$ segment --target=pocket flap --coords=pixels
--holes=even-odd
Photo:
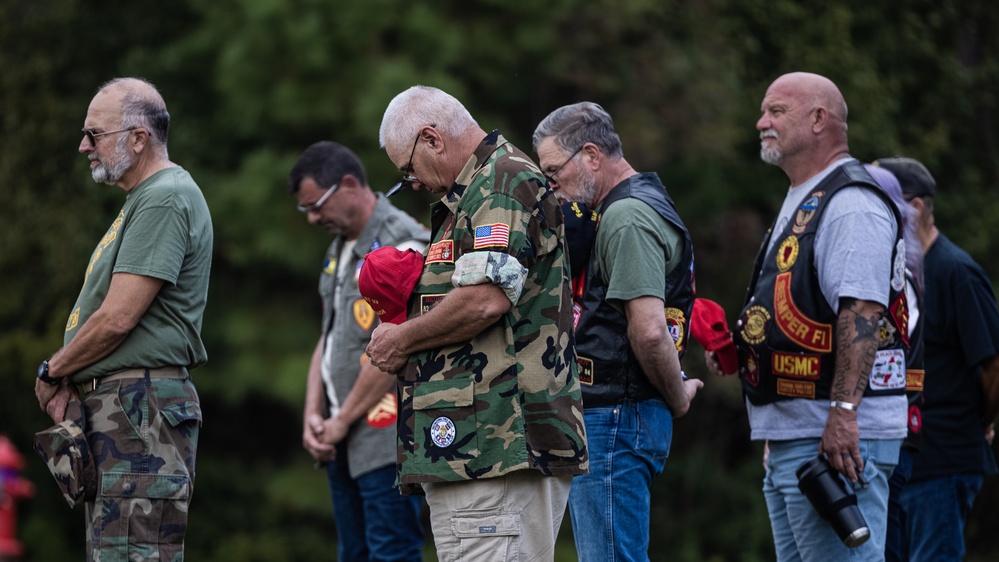
[[[514,513],[498,513],[494,511],[479,512],[456,511],[451,519],[452,527],[455,536],[463,538],[494,536],[516,536],[521,534],[521,521],[520,514]]]
[[[160,409],[160,412],[168,423],[173,427],[177,427],[184,422],[192,420],[196,420],[200,423],[202,419],[202,414],[199,402],[185,400],[185,401],[165,406]]]
[[[470,379],[454,379],[439,381],[429,381],[415,384],[413,391],[413,409],[420,410],[459,407],[467,407],[473,405],[474,393],[474,381]]]
[[[104,472],[101,479],[101,494],[108,497],[141,498],[175,500],[189,500],[191,490],[190,479],[187,475],[180,474],[172,475],[165,475],[121,472]]]

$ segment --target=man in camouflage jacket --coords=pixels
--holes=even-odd
[[[400,480],[405,487],[420,486],[426,494],[439,558],[453,560],[551,560],[573,475],[586,473],[588,462],[576,360],[572,339],[572,303],[561,210],[534,162],[495,131],[486,135],[459,101],[439,89],[416,86],[398,95],[387,107],[380,131],[380,143],[411,185],[420,185],[444,197],[432,207],[432,235],[421,277],[409,303],[409,319],[402,324],[383,324],[375,330],[368,352],[374,364],[387,372],[398,372],[401,383],[399,430]]]

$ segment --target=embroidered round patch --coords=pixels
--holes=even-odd
[[[430,435],[432,440],[435,445],[442,448],[450,446],[454,441],[456,433],[455,425],[451,419],[442,416],[435,419],[430,426]]]
[[[742,336],[745,341],[751,344],[758,344],[762,342],[766,339],[766,327],[771,318],[770,314],[763,306],[755,305],[746,310],[744,314],[745,318],[743,322]]]
[[[796,236],[788,236],[781,244],[777,252],[776,261],[780,272],[786,272],[794,265],[799,253],[799,244]]]

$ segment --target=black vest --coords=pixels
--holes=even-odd
[[[904,286],[904,252],[901,217],[896,207],[858,162],[851,161],[835,169],[810,192],[768,252],[773,225],[758,254],[746,302],[733,335],[739,351],[740,375],[747,398],[756,406],[793,398],[829,399],[835,364],[837,315],[823,297],[816,272],[814,240],[821,217],[832,197],[843,187],[863,187],[871,190],[883,199],[895,217],[897,227],[892,258],[892,277],[890,281],[889,304],[880,322],[880,338],[875,366],[864,396],[902,395],[905,391],[905,352],[908,347],[907,319],[908,315]]]
[[[906,390],[909,405],[907,415],[908,432],[902,446],[917,450],[920,448],[922,423],[921,416],[921,410],[923,403],[923,387],[925,375],[924,364],[924,344],[923,329],[925,322],[923,313],[922,296],[917,289],[916,293],[917,305],[920,315],[913,331],[909,337],[909,350],[906,356]],[[908,282],[914,285],[912,278],[907,274]]]
[[[626,400],[637,401],[663,398],[643,372],[628,341],[626,315],[609,304],[605,299],[607,287],[601,278],[593,273],[593,256],[588,263],[584,293],[575,332],[575,337],[584,407],[613,405]],[[643,173],[631,177],[616,186],[601,204],[598,211],[601,215],[615,202],[627,198],[635,198],[649,205],[665,220],[682,233],[684,239],[681,259],[674,271],[667,271],[664,280],[663,298],[668,325],[681,359],[687,339],[689,320],[694,298],[693,281],[693,250],[690,236],[663,185],[655,173]]]

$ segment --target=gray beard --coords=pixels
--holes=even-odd
[[[578,175],[579,186],[577,199],[588,206],[592,207],[596,196],[596,183],[595,178],[588,173],[584,171]]]
[[[760,156],[762,161],[768,164],[775,165],[779,165],[783,158],[783,154],[778,149],[771,147],[767,147],[765,148],[761,147]]]
[[[110,159],[98,161],[98,166],[92,169],[92,177],[95,182],[114,186],[133,164],[132,158],[127,148],[127,143],[129,136],[125,134],[116,145],[113,153]]]

